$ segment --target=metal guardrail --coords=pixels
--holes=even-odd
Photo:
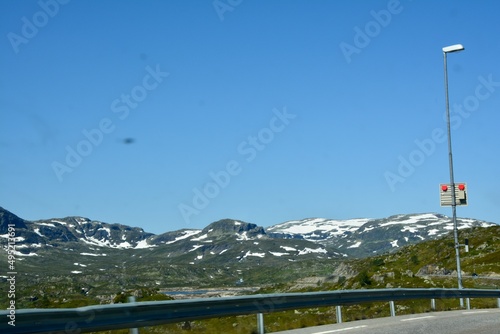
[[[27,309],[0,311],[0,332],[13,334],[20,333],[59,333],[72,334],[126,328],[150,326],[218,317],[251,314],[258,314],[305,308],[359,304],[366,302],[392,302],[401,300],[420,299],[481,298],[497,298],[500,306],[500,290],[460,289],[373,289],[371,290],[342,290],[322,292],[300,293],[290,293],[214,298],[205,298],[186,300],[177,300],[154,302],[139,302],[124,304],[99,305],[67,309]],[[7,323],[13,319],[15,320],[15,327]]]

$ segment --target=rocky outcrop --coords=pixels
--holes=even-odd
[[[255,224],[249,223],[244,222],[231,219],[223,219],[210,224],[202,230],[201,234],[207,234],[210,236],[224,235],[228,234],[232,235],[237,234],[244,235],[250,238],[256,237],[260,235],[263,236],[266,234],[264,228]]]
[[[426,265],[420,268],[417,273],[416,276],[441,275],[451,275],[452,271],[448,269],[440,267],[440,266],[432,264],[428,265]]]

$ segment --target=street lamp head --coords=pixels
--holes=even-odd
[[[444,53],[449,53],[456,52],[464,50],[464,49],[463,45],[459,44],[454,44],[456,45],[453,45],[445,47],[442,49]]]

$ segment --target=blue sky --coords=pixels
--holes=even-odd
[[[448,66],[455,181],[468,183],[469,206],[457,208],[458,216],[500,222],[499,140],[500,82],[498,1],[276,1],[103,1],[57,0],[23,1],[0,1],[1,58],[0,125],[0,205],[27,220],[77,215],[107,222],[141,227],[150,232],[159,233],[185,228],[201,228],[221,218],[232,218],[267,226],[289,220],[313,217],[336,218],[379,218],[401,213],[439,212],[451,216],[451,208],[439,205],[439,184],[449,182],[442,47],[458,43],[465,45],[465,51],[448,55]]]

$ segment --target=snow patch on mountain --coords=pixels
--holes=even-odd
[[[39,222],[35,222],[36,225],[45,226],[53,227],[55,228],[56,226],[54,224],[50,223]]]
[[[352,245],[347,247],[348,249],[357,248],[363,243],[360,241],[356,242],[356,243]]]
[[[191,241],[200,241],[208,238],[208,234],[204,234],[196,238],[192,238]]]
[[[299,251],[298,255],[302,255],[314,253],[321,253],[325,254],[328,253],[326,249],[322,248],[313,249],[311,248],[307,248],[307,247],[300,251]]]
[[[111,230],[107,227],[101,227],[96,230],[98,231],[105,231],[109,237],[110,235],[111,237]]]
[[[101,256],[106,256],[108,255],[104,253],[100,254],[90,253],[89,253],[84,252],[80,253],[80,255],[89,256],[96,256],[94,257]]]
[[[436,221],[440,219],[434,214],[428,213],[430,214],[422,214],[407,216],[409,215],[400,215],[393,218],[392,220],[385,223],[379,224],[380,227],[383,227],[391,225],[409,225],[418,223],[424,221]],[[397,219],[401,218],[401,220]]]
[[[275,252],[269,251],[269,253],[275,256],[279,257],[283,256],[290,255],[289,253],[277,252]]]
[[[165,242],[165,244],[171,244],[177,242],[181,240],[187,239],[202,232],[202,230],[186,230],[179,232],[182,234],[171,241]]]
[[[203,247],[203,245],[194,245],[192,246],[194,247],[187,252],[192,252],[198,249],[199,248]]]
[[[142,249],[156,247],[158,246],[154,245],[149,245],[146,239],[139,241],[135,247],[133,248],[136,249]]]
[[[440,231],[437,229],[432,229],[428,231],[428,236],[432,236],[435,235]]]
[[[11,253],[17,256],[27,257],[34,256],[38,256],[38,254],[33,252],[27,253],[23,253],[16,250],[11,250]],[[20,260],[19,258],[16,260]]]
[[[67,225],[67,223],[63,221],[57,220],[52,219],[51,222],[58,223],[58,224]]]
[[[370,220],[370,219],[335,220],[322,218],[311,218],[302,220],[288,221],[284,223],[273,226],[267,229],[267,232],[294,235],[302,235],[305,240],[316,240],[324,237],[325,233],[331,237],[341,235],[347,232],[356,231],[360,227]]]
[[[247,251],[245,255],[241,258],[246,258],[251,256],[256,257],[264,258],[265,257],[265,253],[261,253],[257,252],[254,253],[250,251]]]

